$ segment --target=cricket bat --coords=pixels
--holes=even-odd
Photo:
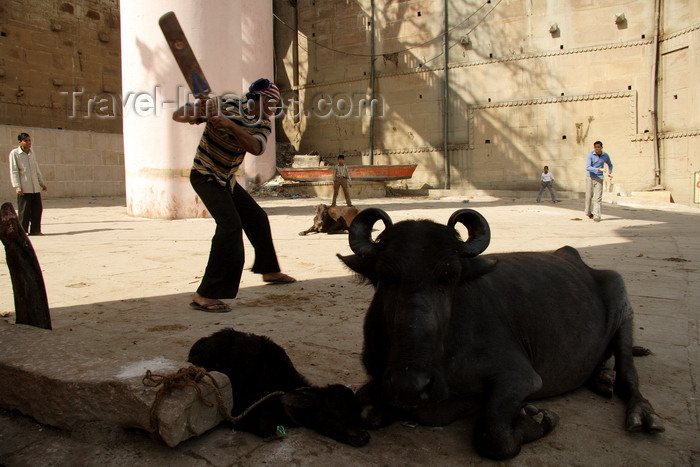
[[[187,83],[195,98],[200,99],[207,99],[211,93],[211,89],[205,76],[178,20],[174,12],[170,11],[162,15],[159,20],[160,27],[178,65]],[[247,127],[256,127],[256,124],[239,121],[238,124]],[[201,116],[192,122],[203,123],[207,121],[207,117]],[[213,105],[216,110],[220,104],[217,97],[212,97]]]
[[[179,67],[191,91],[196,98],[206,98],[211,91],[211,89],[194,53],[174,12],[170,11],[161,16],[159,20],[159,25]]]

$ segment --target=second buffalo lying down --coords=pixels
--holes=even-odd
[[[330,206],[323,204],[318,204],[315,209],[316,213],[314,217],[312,226],[308,229],[298,233],[303,236],[313,233],[325,233],[334,234],[345,233],[360,210],[355,207]]]
[[[324,435],[344,443],[358,447],[366,445],[371,437],[363,427],[359,406],[354,394],[349,388],[338,384],[325,387],[314,387],[298,372],[283,349],[267,337],[236,331],[230,327],[200,339],[192,346],[187,360],[210,371],[218,371],[229,377],[232,386],[233,400],[232,416],[236,417],[268,394],[280,391],[284,393],[270,398],[256,407],[235,424],[235,428],[250,432],[265,438],[274,437],[280,425],[285,426],[301,425],[315,430]]]
[[[568,246],[551,253],[530,252],[480,255],[490,243],[490,227],[478,212],[466,209],[455,212],[444,226],[431,221],[405,221],[394,224],[385,212],[372,207],[361,212],[350,226],[349,242],[354,255],[340,256],[343,262],[374,285],[375,292],[364,322],[363,363],[371,379],[358,393],[365,419],[376,427],[405,416],[427,425],[446,425],[478,406],[475,434],[477,448],[482,455],[499,460],[516,456],[524,444],[544,437],[557,425],[557,414],[530,405],[530,401],[569,392],[585,384],[598,393],[612,396],[613,390],[626,404],[625,427],[631,431],[663,432],[663,422],[639,391],[637,372],[633,362],[633,311],[619,273],[587,267],[576,250]],[[371,232],[378,219],[387,226],[374,242]],[[454,226],[459,223],[466,227],[470,236],[463,242]],[[614,371],[606,367],[606,361],[614,355]]]

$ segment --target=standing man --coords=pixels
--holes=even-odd
[[[351,179],[347,168],[344,164],[344,155],[339,155],[337,159],[339,163],[335,166],[334,175],[334,192],[331,206],[336,206],[336,201],[340,187],[342,187],[347,206],[353,206],[349,195],[349,191],[348,187],[351,186]]]
[[[541,188],[537,196],[536,201],[539,204],[541,200],[541,197],[545,189],[549,190],[553,203],[557,203],[555,192],[553,188],[553,183],[554,179],[553,175],[549,170],[548,166],[544,166],[543,171],[541,175]]]
[[[594,150],[588,154],[586,162],[587,178],[587,182],[585,198],[585,206],[584,211],[587,216],[596,222],[600,222],[601,218],[601,205],[603,190],[603,180],[605,173],[605,163],[608,167],[607,173],[610,179],[612,179],[612,174],[613,166],[609,155],[603,151],[603,143],[597,140],[594,144]]]
[[[178,122],[197,124],[206,122],[196,153],[190,175],[191,185],[216,222],[216,227],[205,272],[197,291],[192,296],[191,307],[202,311],[219,313],[231,311],[231,307],[220,299],[231,299],[237,297],[245,259],[243,236],[244,231],[254,249],[256,257],[251,271],[262,275],[263,282],[275,284],[286,284],[295,282],[294,278],[281,273],[273,243],[269,221],[266,213],[236,180],[235,175],[246,154],[260,155],[264,152],[271,129],[271,117],[281,94],[275,84],[262,77],[251,84],[244,100],[239,98],[224,100],[221,112],[214,112],[205,105],[192,106],[188,104],[174,112],[173,119]]]
[[[43,209],[41,191],[46,191],[47,187],[45,184],[34,153],[31,149],[32,143],[31,137],[26,133],[20,133],[18,137],[19,147],[10,152],[9,159],[11,182],[17,193],[17,199],[18,219],[24,230],[29,235],[43,235],[41,231],[41,221]]]

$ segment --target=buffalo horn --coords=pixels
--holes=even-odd
[[[372,229],[374,225],[378,220],[382,220],[386,228],[392,225],[392,221],[386,212],[377,208],[369,208],[361,211],[353,220],[349,228],[349,243],[350,247],[354,253],[363,258],[371,257],[375,255],[375,249],[376,245],[371,236]]]
[[[468,234],[468,238],[463,245],[462,255],[466,257],[474,257],[486,250],[490,242],[490,229],[488,223],[484,217],[476,211],[471,209],[461,209],[452,214],[448,222],[448,226],[454,228],[457,222],[462,224],[467,228]]]

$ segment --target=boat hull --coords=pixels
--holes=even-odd
[[[348,166],[348,170],[351,180],[356,181],[384,181],[406,179],[411,178],[416,168],[416,164],[409,165],[384,165],[362,166]],[[333,180],[334,166],[328,166],[326,167],[296,168],[279,168],[277,169],[283,179],[290,181],[308,182],[329,181]]]

